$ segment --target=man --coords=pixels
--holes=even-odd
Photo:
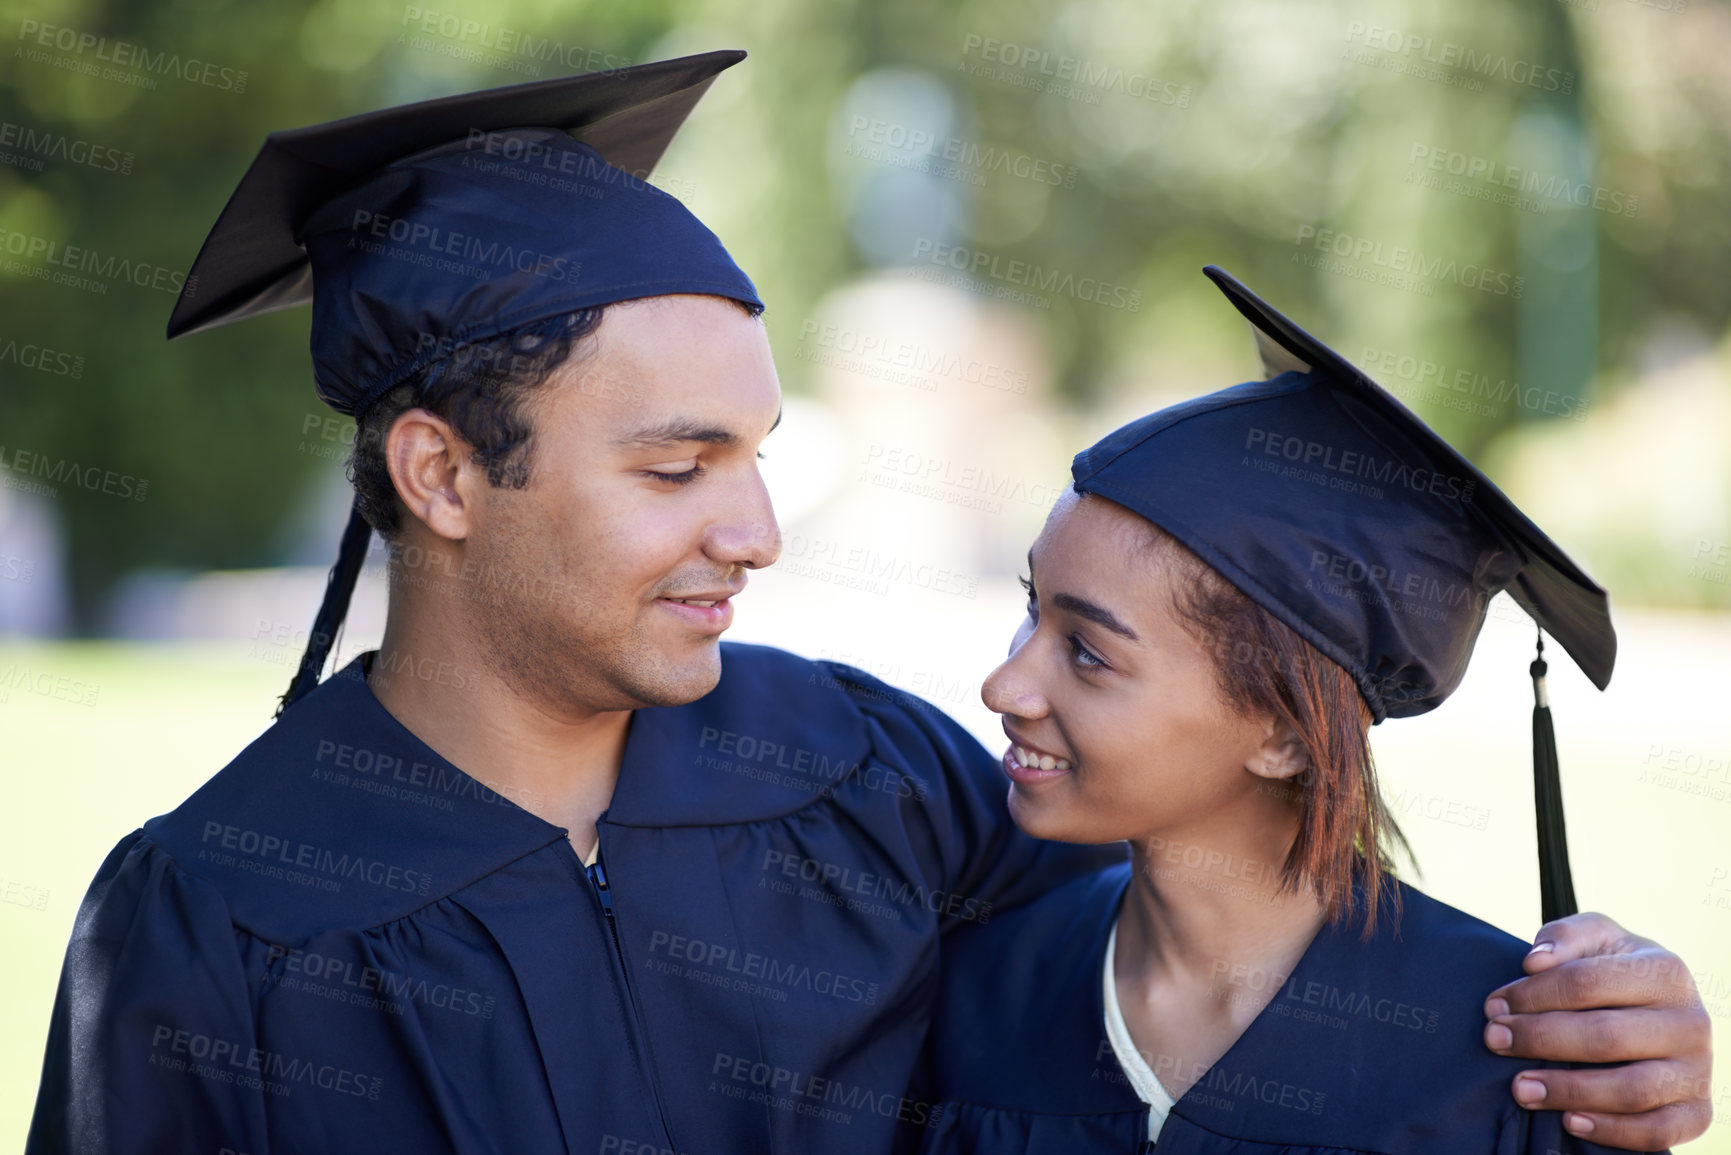
[[[754,458],[779,415],[779,392],[753,286],[701,223],[630,173],[647,170],[714,75],[741,55],[718,53],[421,104],[271,138],[211,234],[170,327],[175,335],[312,298],[314,373],[322,397],[357,420],[356,509],[306,660],[277,723],[179,808],[125,839],[102,867],[79,915],[56,1006],[30,1151],[883,1152],[910,1146],[932,1113],[916,1092],[944,928],[978,921],[1120,853],[1036,843],[1013,828],[993,759],[944,715],[849,668],[718,641],[749,572],[776,560],[779,534]],[[1677,959],[1589,915],[1547,928],[1552,972],[1511,987],[1486,1041],[1521,1055],[1644,1062],[1620,1071],[1542,1072],[1546,1107],[1590,1109],[1598,1141],[1661,1145],[1704,1129],[1705,1019]],[[390,542],[392,594],[383,646],[314,687],[372,526]],[[1615,970],[1627,958],[1670,968],[1678,983]],[[1583,1017],[1557,1007],[1623,1007]]]

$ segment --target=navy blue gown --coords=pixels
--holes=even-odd
[[[327,680],[183,804],[124,839],[103,864],[80,910],[63,968],[28,1153],[312,1153],[720,1155],[735,1152],[883,1152],[912,1149],[932,1119],[930,1104],[910,1095],[937,990],[941,932],[991,921],[1007,907],[1102,865],[1102,853],[1035,842],[1013,827],[995,760],[942,713],[857,671],[758,647],[725,645],[720,686],[696,704],[634,713],[615,796],[599,824],[599,862],[586,870],[562,830],[449,765],[389,716],[365,684],[366,657]]]
[[[1515,1073],[1548,1064],[1496,1056],[1484,1048],[1482,1004],[1489,991],[1519,975],[1528,944],[1399,883],[1403,911],[1398,925],[1384,906],[1371,942],[1361,941],[1362,923],[1322,928],[1277,994],[1230,1049],[1173,1106],[1154,1145],[1148,1143],[1149,1115],[1118,1062],[1105,1030],[1102,976],[1107,940],[1131,877],[1128,863],[1063,885],[1016,911],[950,935],[931,1053],[935,1123],[923,1131],[924,1151],[936,1155],[1085,1155],[1158,1151],[1158,1155],[1570,1155],[1608,1150],[1576,1139],[1561,1128],[1561,1113],[1518,1108],[1508,1091]],[[1218,989],[1226,996],[1256,987],[1256,976],[1225,975]]]

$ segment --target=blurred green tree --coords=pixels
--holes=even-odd
[[[1612,367],[1634,361],[1658,319],[1680,317],[1716,338],[1731,316],[1731,181],[1727,181],[1727,21],[1606,0],[1520,6],[1410,1],[1378,7],[1378,26],[1321,0],[1189,0],[1151,5],[1130,0],[835,1],[745,0],[499,0],[410,5],[387,0],[49,0],[5,5],[14,50],[0,56],[0,440],[9,465],[18,452],[147,481],[143,501],[61,484],[55,504],[69,532],[77,603],[87,627],[115,578],[137,568],[251,567],[281,560],[283,521],[334,466],[308,447],[308,425],[324,416],[310,389],[304,309],[168,344],[161,337],[174,294],[109,276],[84,289],[44,282],[68,247],[181,273],[266,133],[413,99],[718,47],[747,47],[754,59],[716,84],[659,175],[725,238],[771,302],[770,329],[788,387],[803,388],[799,311],[866,267],[919,263],[921,240],[961,246],[972,260],[1122,287],[1137,306],[1113,308],[1065,291],[1028,319],[1047,330],[1063,396],[1081,406],[1146,387],[1136,376],[1148,350],[1206,346],[1224,363],[1246,364],[1241,331],[1203,301],[1198,265],[1223,263],[1363,359],[1395,358],[1370,369],[1475,456],[1510,425],[1555,416],[1509,395],[1474,412],[1411,365],[1588,399]],[[844,158],[861,103],[898,87],[944,93],[940,140],[878,168],[951,165],[938,199]],[[6,358],[7,341],[83,358],[78,376]],[[1627,212],[1592,203],[1601,190],[1635,204]],[[1045,165],[1045,177],[1018,175],[1019,156]],[[1218,386],[1201,380],[1157,383],[1164,390]]]

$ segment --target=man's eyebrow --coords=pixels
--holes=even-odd
[[[655,425],[642,428],[615,439],[614,445],[624,448],[658,448],[693,442],[724,446],[732,446],[740,441],[739,436],[730,430],[690,418],[674,418]],[[770,433],[780,424],[783,412],[779,409]]]
[[[1052,598],[1052,604],[1058,609],[1069,612],[1093,622],[1131,641],[1140,641],[1138,635],[1105,608],[1085,599],[1073,595],[1060,593]]]
[[[616,446],[630,448],[657,448],[692,442],[729,446],[738,442],[739,437],[732,431],[691,418],[674,418],[655,425],[644,427],[614,440]]]

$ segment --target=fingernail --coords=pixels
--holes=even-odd
[[[1589,1117],[1581,1114],[1569,1113],[1564,1116],[1564,1127],[1575,1135],[1582,1136],[1590,1135],[1594,1130],[1594,1121]]]
[[[1517,1077],[1514,1084],[1514,1095],[1516,1099],[1523,1107],[1532,1108],[1543,1101],[1546,1093],[1545,1085],[1541,1081],[1525,1077]]]
[[[1497,997],[1489,1000],[1486,1005],[1486,1017],[1492,1019],[1506,1015],[1510,1013],[1510,1007],[1505,998]]]
[[[1535,944],[1528,952],[1528,957],[1535,954],[1552,952],[1555,948],[1555,943],[1547,941]]]
[[[1493,1051],[1498,1052],[1507,1051],[1512,1045],[1512,1032],[1507,1026],[1497,1023],[1492,1023],[1487,1028],[1485,1036],[1487,1047]]]

